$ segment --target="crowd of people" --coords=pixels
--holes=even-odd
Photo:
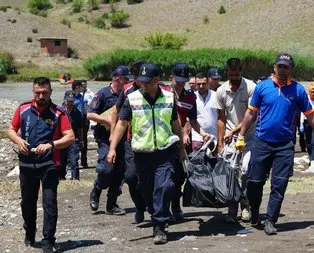
[[[83,168],[88,167],[87,146],[87,134],[90,128],[90,121],[96,122],[93,129],[95,139],[98,145],[98,157],[96,167],[96,175],[90,195],[90,209],[97,212],[102,191],[107,189],[106,213],[110,215],[123,215],[127,212],[117,204],[117,200],[122,191],[123,182],[128,184],[130,196],[136,208],[135,223],[143,223],[146,210],[152,217],[154,244],[167,244],[166,224],[179,222],[184,219],[184,213],[181,208],[182,187],[187,177],[184,167],[184,161],[189,153],[198,150],[211,138],[217,139],[216,157],[221,155],[229,159],[238,149],[243,153],[236,162],[241,168],[239,179],[244,198],[239,202],[229,206],[225,222],[236,223],[240,219],[245,222],[251,222],[253,226],[262,226],[259,213],[263,192],[263,187],[268,177],[271,177],[271,190],[265,219],[263,223],[265,234],[270,235],[277,234],[275,224],[278,219],[289,177],[293,174],[293,164],[296,129],[298,124],[300,133],[305,133],[308,153],[314,158],[311,149],[313,145],[311,140],[314,121],[312,105],[314,100],[314,85],[310,85],[307,92],[302,85],[291,78],[294,62],[292,57],[287,53],[279,53],[275,60],[273,74],[257,84],[243,77],[243,62],[238,58],[229,58],[225,65],[227,81],[220,85],[221,76],[216,68],[210,68],[206,74],[201,72],[191,77],[188,63],[175,63],[169,77],[171,85],[166,85],[160,81],[160,69],[156,64],[140,61],[133,63],[131,67],[119,66],[113,71],[111,83],[94,94],[88,89],[86,80],[73,80],[71,90],[65,92],[63,106],[57,106],[50,99],[52,92],[50,80],[42,77],[34,79],[33,88],[34,99],[19,106],[14,115],[7,135],[19,148],[19,156],[21,191],[22,199],[21,204],[24,223],[26,247],[35,244],[37,205],[40,182],[42,183],[44,216],[42,248],[44,253],[53,253],[58,212],[57,205],[57,188],[59,180],[66,179],[67,168],[70,168],[70,180],[80,180],[79,160]],[[213,168],[218,161],[213,156],[209,163]],[[311,162],[308,172],[314,172],[314,161]],[[184,88],[189,81],[190,89]]]

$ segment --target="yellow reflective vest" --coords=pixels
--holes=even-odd
[[[136,152],[153,152],[157,150],[162,150],[167,148],[179,140],[179,137],[172,132],[171,121],[172,112],[174,104],[174,98],[173,93],[161,89],[162,95],[158,97],[154,105],[150,105],[143,96],[139,90],[138,90],[128,95],[129,102],[132,110],[132,120],[131,124],[132,134],[132,142],[131,140],[132,149]]]

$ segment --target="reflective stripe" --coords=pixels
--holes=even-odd
[[[177,101],[177,106],[191,110],[193,106],[193,105],[180,101]]]

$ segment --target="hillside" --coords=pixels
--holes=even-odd
[[[70,47],[77,50],[80,58],[85,58],[101,51],[108,51],[119,48],[143,48],[147,47],[143,38],[152,31],[168,31],[182,34],[188,37],[188,43],[185,48],[197,48],[212,47],[261,49],[284,50],[302,55],[309,55],[314,56],[314,42],[313,38],[314,30],[314,1],[310,0],[210,0],[146,0],[142,3],[134,5],[128,5],[125,0],[117,3],[117,8],[126,10],[130,15],[127,28],[101,30],[77,21],[79,17],[84,16],[91,18],[110,11],[110,5],[99,4],[100,10],[89,12],[85,9],[82,13],[70,15],[71,4],[56,4],[52,1],[54,8],[50,10],[47,18],[38,17],[29,13],[26,7],[26,1],[10,0],[0,0],[0,6],[9,5],[22,11],[17,11],[13,9],[0,13],[0,49],[10,51],[18,58],[27,59],[37,57],[39,53],[39,46],[38,37],[50,37],[55,36],[68,38]],[[71,21],[71,29],[59,22],[64,18]],[[221,15],[217,12],[220,6],[224,6],[227,12]],[[32,37],[33,43],[27,43],[27,37]],[[38,33],[33,33],[32,28],[38,28]],[[17,19],[15,24],[7,20]],[[204,17],[208,17],[208,22],[204,23]]]

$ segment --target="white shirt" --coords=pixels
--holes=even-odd
[[[198,91],[195,92],[196,97],[197,111],[197,120],[198,122],[205,132],[210,134],[216,137],[217,139],[217,122],[218,116],[216,108],[216,92],[211,90],[209,90],[204,102],[204,98],[200,95]],[[202,137],[196,132],[192,129],[192,141],[203,141]]]

